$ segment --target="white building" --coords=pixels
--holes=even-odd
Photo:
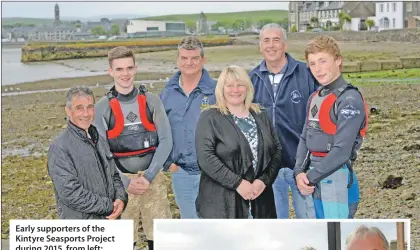
[[[376,2],[376,13],[375,26],[377,26],[379,30],[394,29],[400,29],[404,28],[404,15],[403,2]]]
[[[186,27],[185,22],[172,22],[162,21],[140,20],[130,20],[127,26],[127,33],[130,34],[140,33],[151,32],[176,32],[185,33],[186,31]]]

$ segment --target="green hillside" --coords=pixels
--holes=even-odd
[[[226,22],[230,23],[236,20],[252,20],[252,22],[257,22],[266,19],[270,19],[275,22],[282,21],[288,18],[288,10],[263,10],[261,11],[251,11],[241,12],[219,13],[205,13],[208,21],[213,21]],[[139,19],[148,20],[173,21],[183,21],[187,23],[190,22],[194,22],[199,21],[200,13],[195,14],[189,14],[169,15],[141,18]]]
[[[19,23],[25,26],[28,25],[42,26],[45,25],[49,26],[53,24],[54,23],[54,19],[52,18],[49,19],[45,18],[25,18],[17,17],[14,17],[10,18],[2,18],[2,26],[9,25],[14,25],[18,23]],[[67,23],[69,21],[64,21],[64,23]]]

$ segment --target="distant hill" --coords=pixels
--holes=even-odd
[[[208,22],[209,21],[234,22],[236,20],[251,20],[254,22],[265,19],[270,19],[275,22],[282,21],[288,17],[288,10],[262,10],[260,11],[230,12],[231,13],[205,13]],[[199,21],[200,13],[195,14],[188,14],[168,15],[148,17],[145,17],[141,15],[129,14],[121,14],[98,16],[86,18],[78,17],[62,17],[61,19],[63,23],[68,23],[72,20],[91,21],[99,21],[103,17],[111,19],[136,19],[149,20],[193,22]],[[2,18],[2,25],[10,25],[18,23],[26,25],[33,24],[37,26],[52,25],[55,19],[51,18],[33,18],[11,17]]]
[[[19,23],[26,25],[33,24],[37,26],[50,25],[51,25],[55,22],[53,18],[33,18],[11,17],[4,17],[6,18],[2,18],[2,25],[10,25],[14,24]],[[126,14],[116,14],[114,15],[109,15],[89,17],[61,17],[60,20],[64,23],[70,23],[70,21],[72,21],[79,20],[83,22],[90,21],[100,21],[100,19],[104,17],[113,20],[130,19],[146,17],[144,15]]]
[[[54,23],[54,19],[52,18],[29,18],[15,17],[12,17],[8,18],[2,18],[2,25],[11,25],[19,23],[26,25],[35,24],[33,25],[40,26],[47,25],[51,25]],[[65,23],[69,21],[63,21]]]
[[[278,21],[282,21],[286,18],[288,18],[288,10],[262,10],[260,11],[249,11],[241,12],[219,13],[203,13],[207,16],[207,21],[233,22],[236,20],[243,20],[250,19],[254,22],[265,19],[271,19],[275,22]],[[172,21],[194,22],[199,21],[200,13],[195,14],[190,14],[168,15],[140,18],[138,19],[147,20]]]

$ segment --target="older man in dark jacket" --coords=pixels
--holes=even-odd
[[[297,218],[314,218],[314,213],[308,213],[305,209],[305,200],[302,194],[298,190],[293,174],[293,169],[295,165],[296,153],[301,133],[305,122],[306,112],[306,105],[311,94],[318,88],[318,84],[314,79],[304,62],[297,61],[291,55],[287,53],[287,36],[286,32],[278,23],[267,24],[261,29],[260,36],[260,50],[264,56],[264,60],[250,72],[250,77],[255,89],[254,102],[261,104],[267,111],[267,113],[271,119],[283,148],[283,165],[273,185],[277,214],[277,218],[284,219],[289,218],[289,186],[292,192],[292,196],[295,212]]]
[[[110,159],[110,155],[108,145],[103,137],[100,137],[95,127],[91,125],[94,115],[94,96],[91,90],[85,87],[74,87],[67,92],[67,101],[65,109],[68,117],[68,121],[67,128],[56,137],[49,148],[47,166],[54,185],[58,214],[61,219],[117,219],[122,212],[128,200],[123,184],[116,169],[114,161]]]

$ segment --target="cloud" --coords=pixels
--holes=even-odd
[[[161,250],[176,250],[180,249],[187,250],[212,250],[216,249],[225,250],[258,250],[262,249],[273,250],[298,250],[305,245],[311,245],[319,249],[327,249],[327,222],[312,223],[293,221],[293,223],[283,220],[157,220],[155,223],[155,241],[156,249]],[[185,235],[189,236],[188,240],[185,240]],[[184,243],[190,241],[190,245]],[[192,237],[196,241],[191,241]],[[171,233],[173,235],[168,237]]]

